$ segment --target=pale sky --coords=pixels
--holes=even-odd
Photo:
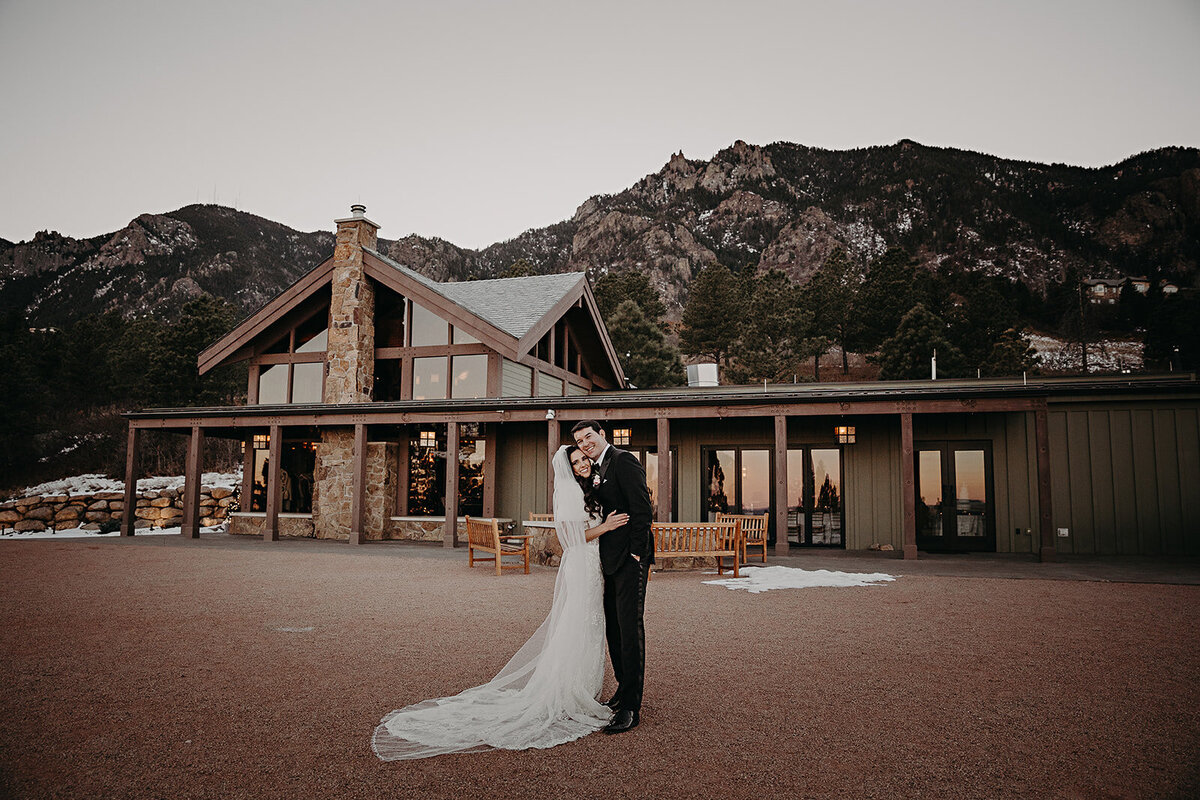
[[[1200,0],[923,0],[547,2],[323,2],[236,0],[0,0],[0,237],[21,242],[43,228],[80,238],[118,230],[139,214],[215,200],[304,231],[329,230],[354,202],[364,202],[386,239],[417,233],[475,249],[566,218],[590,195],[620,191],[663,166],[674,151],[705,160],[739,138],[756,145],[783,140],[832,150],[893,143],[903,138],[1025,160],[1100,166],[1164,145],[1200,146]]]

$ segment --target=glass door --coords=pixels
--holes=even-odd
[[[916,500],[917,544],[919,549],[931,551],[965,551],[994,552],[996,548],[990,442],[925,442],[916,444],[917,496]]]
[[[835,448],[797,448],[788,450],[788,544],[799,546],[844,547],[843,522],[841,451]]]

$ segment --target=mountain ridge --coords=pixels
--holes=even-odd
[[[593,280],[610,271],[641,270],[651,278],[672,318],[678,319],[693,275],[710,262],[721,262],[736,271],[782,269],[798,282],[807,281],[835,248],[842,248],[865,269],[890,246],[904,247],[927,269],[1002,276],[1041,296],[1068,276],[1138,274],[1194,287],[1200,266],[1200,149],[1171,146],[1136,154],[1109,167],[1082,167],[1011,160],[959,149],[931,147],[910,141],[849,150],[829,150],[785,142],[754,146],[740,140],[705,161],[674,153],[661,168],[620,192],[586,198],[570,218],[479,249],[463,248],[443,239],[414,235],[379,242],[385,254],[438,281],[498,277],[519,261],[536,273],[587,271]],[[204,292],[224,297],[249,314],[331,254],[333,232],[301,232],[256,215],[216,205],[190,205],[170,212],[139,215],[118,232],[79,240],[44,230],[25,243],[0,240],[0,299],[34,325],[63,325],[88,314],[116,311],[127,316],[169,312]]]

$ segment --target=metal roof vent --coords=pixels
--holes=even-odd
[[[715,387],[719,385],[718,372],[718,365],[715,363],[699,363],[686,366],[689,387]]]

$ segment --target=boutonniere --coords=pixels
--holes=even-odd
[[[593,474],[592,484],[594,488],[598,488],[601,483],[601,477],[598,471]]]

